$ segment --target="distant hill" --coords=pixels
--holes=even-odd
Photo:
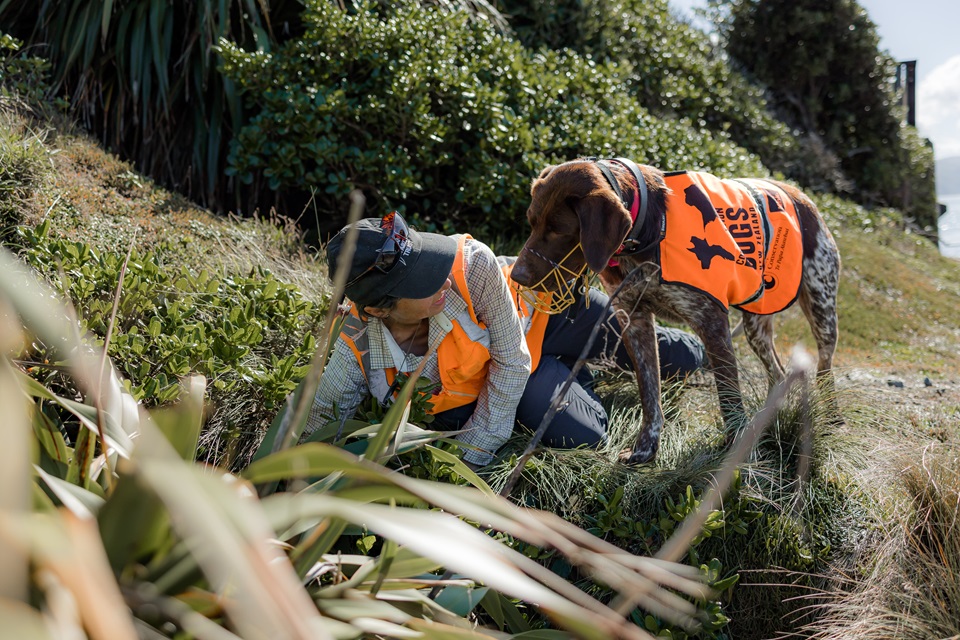
[[[938,196],[960,194],[960,156],[953,157],[942,159],[936,161],[936,189]]]

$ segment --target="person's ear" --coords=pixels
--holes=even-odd
[[[389,313],[388,311],[375,307],[368,306],[363,308],[363,313],[368,316],[375,317],[381,319],[388,317]]]

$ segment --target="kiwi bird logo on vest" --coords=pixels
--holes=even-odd
[[[667,283],[682,284],[706,293],[725,309],[732,306],[755,313],[774,313],[787,307],[794,301],[799,290],[802,246],[798,219],[792,201],[772,183],[760,180],[722,180],[710,174],[695,172],[666,173],[665,180],[670,190],[667,196],[663,236],[660,245],[661,280]]]

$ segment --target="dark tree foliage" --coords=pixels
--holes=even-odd
[[[673,15],[666,0],[500,0],[499,4],[521,42],[529,48],[572,49],[595,60],[616,62],[629,71],[627,88],[644,106],[656,115],[687,120],[695,125],[730,137],[735,143],[759,155],[768,167],[790,174],[789,166],[799,150],[789,130],[768,111],[763,89],[749,83],[744,76],[729,65],[722,49],[715,45],[708,34]]]
[[[72,114],[94,133],[107,148],[136,163],[137,168],[154,179],[216,210],[236,209],[241,202],[224,172],[230,133],[241,125],[245,116],[234,85],[219,74],[214,47],[219,38],[228,37],[249,47],[268,50],[278,42],[298,35],[299,0],[205,0],[186,2],[163,0],[80,0],[44,1],[0,0],[0,23],[3,31],[23,39],[30,54],[48,59],[52,65],[54,90],[70,102]]]
[[[894,61],[879,50],[879,37],[865,10],[853,0],[720,0],[717,23],[729,55],[741,64],[746,71],[771,90],[776,107],[785,121],[819,142],[837,156],[844,174],[852,181],[856,198],[864,204],[898,206],[914,216],[922,226],[934,223],[932,154],[915,140],[916,134],[905,126],[893,91]]]

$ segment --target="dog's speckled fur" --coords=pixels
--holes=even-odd
[[[528,287],[543,280],[553,266],[543,258],[558,262],[579,243],[583,246],[563,263],[575,273],[585,263],[598,275],[606,291],[612,294],[633,268],[640,267],[642,274],[623,290],[614,305],[631,319],[623,337],[633,359],[643,412],[642,426],[632,448],[622,456],[630,464],[649,462],[655,457],[664,420],[660,399],[660,383],[654,316],[686,323],[703,341],[716,382],[720,406],[729,438],[744,424],[745,418],[727,314],[708,295],[680,285],[660,284],[656,248],[631,256],[619,256],[619,266],[607,266],[632,226],[630,215],[592,160],[577,160],[545,168],[531,186],[531,203],[526,214],[532,230],[513,269],[512,279]],[[794,202],[801,222],[803,253],[802,279],[798,298],[818,346],[818,375],[832,386],[832,360],[838,337],[837,304],[840,259],[836,245],[813,202],[795,187],[776,182]],[[742,312],[745,337],[766,368],[771,386],[784,377],[784,370],[774,347],[772,317]],[[661,170],[642,165],[641,169],[649,192],[648,212],[638,239],[640,248],[657,241],[664,212],[666,187]],[[624,194],[636,194],[628,170],[611,162],[611,166]]]

